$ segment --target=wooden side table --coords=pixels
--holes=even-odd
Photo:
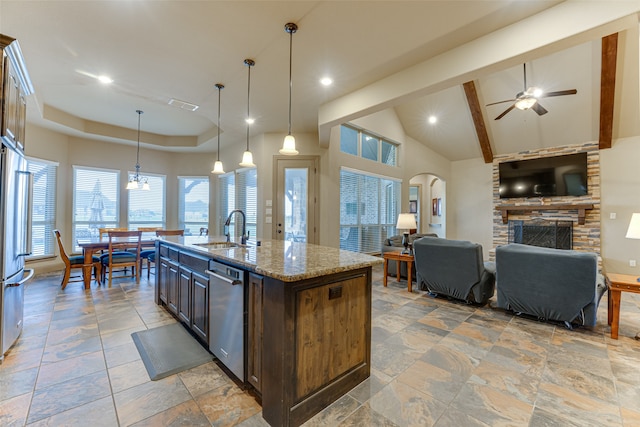
[[[407,262],[407,272],[408,291],[412,293],[412,265],[414,260],[413,255],[409,254],[403,254],[400,252],[386,252],[383,254],[384,262],[384,276],[383,283],[385,287],[387,286],[388,266],[388,261],[393,260],[397,261],[397,276],[396,274],[397,281],[400,281],[400,262]]]
[[[611,339],[618,339],[620,308],[621,294],[624,292],[640,293],[640,282],[637,281],[638,277],[637,275],[631,275],[611,273],[606,275],[608,288],[608,323],[611,327]]]

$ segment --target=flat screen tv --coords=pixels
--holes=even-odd
[[[587,183],[587,152],[574,154],[505,162],[499,163],[499,193],[501,198],[538,197],[573,196],[582,196],[588,194]]]

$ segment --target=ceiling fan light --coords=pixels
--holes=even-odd
[[[527,95],[520,98],[515,102],[514,106],[519,109],[522,110],[526,110],[534,106],[537,101],[536,97],[531,96]]]
[[[536,87],[531,87],[528,92],[534,97],[536,98],[540,98],[543,94],[544,93],[543,89]]]
[[[214,168],[211,172],[214,174],[222,174],[226,173],[224,171],[222,162],[219,160],[217,160],[214,164]]]
[[[290,134],[285,137],[283,142],[283,146],[279,151],[280,154],[287,155],[296,155],[299,153],[296,149],[295,142],[295,138],[291,135]]]
[[[240,164],[238,164],[242,167],[248,167],[252,168],[256,166],[253,161],[253,157],[251,151],[246,150],[243,154],[242,160]]]

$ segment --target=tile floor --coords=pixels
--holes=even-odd
[[[640,295],[623,294],[620,339],[611,341],[606,323],[606,295],[600,306],[598,324],[594,331],[580,329],[568,332],[564,327],[516,317],[488,307],[479,308],[430,297],[422,291],[406,292],[406,282],[398,283],[390,279],[388,288],[382,287],[381,267],[374,268],[372,376],[305,424],[309,426],[640,426],[640,342],[632,339],[640,329]],[[129,334],[175,321],[153,303],[153,286],[144,281],[139,285],[123,281],[110,289],[92,284],[91,292],[84,292],[80,283],[71,283],[64,292],[59,289],[60,275],[51,275],[34,279],[26,289],[25,325],[23,334],[0,367],[0,426],[211,426],[266,426],[256,400],[233,384],[213,362],[158,381],[150,381]]]

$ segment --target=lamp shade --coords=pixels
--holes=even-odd
[[[252,168],[257,166],[253,163],[253,157],[251,151],[248,150],[243,153],[242,161],[239,165],[242,167],[250,167]]]
[[[284,139],[283,143],[283,147],[279,150],[280,154],[287,155],[296,155],[299,153],[296,149],[295,143],[295,139],[292,135],[288,134]]]
[[[397,220],[396,229],[403,229],[408,230],[417,228],[416,220],[415,219],[415,215],[411,213],[400,213]]]
[[[633,213],[632,216],[627,232],[625,237],[627,238],[634,239],[640,239],[640,213]]]

